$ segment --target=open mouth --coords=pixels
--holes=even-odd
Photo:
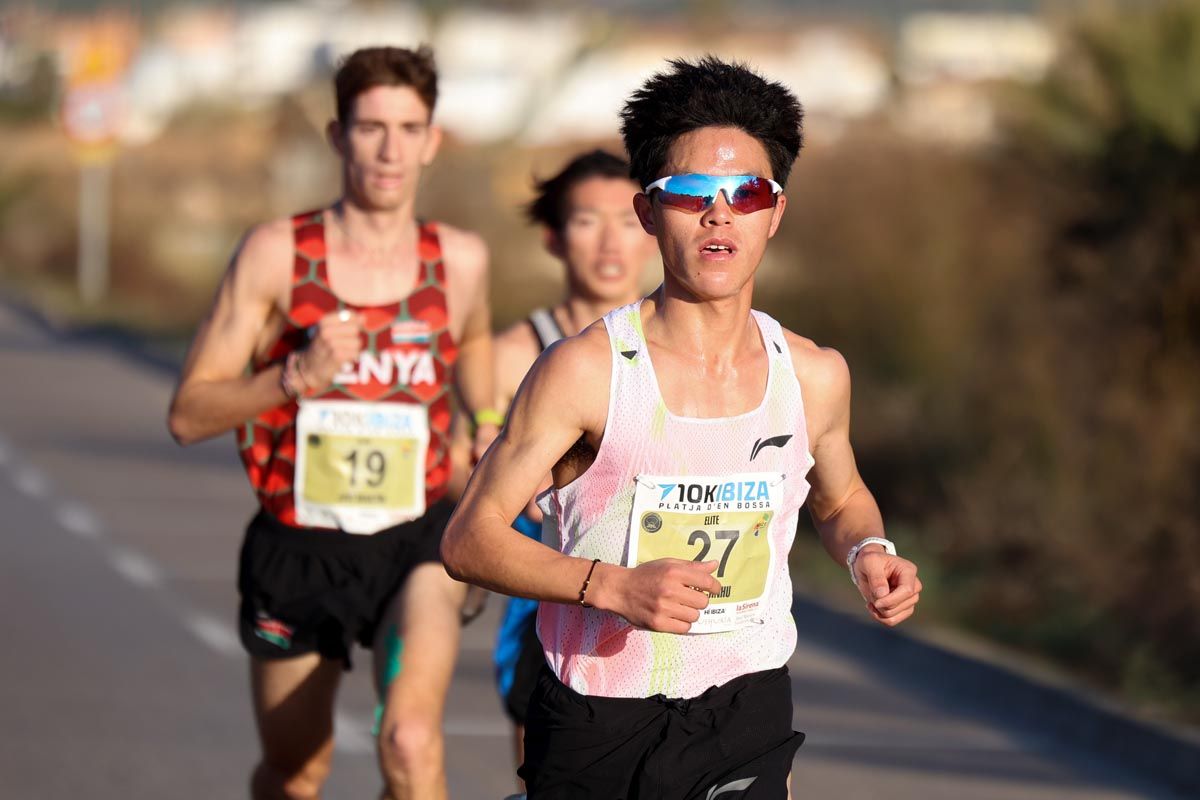
[[[717,258],[730,257],[735,254],[737,249],[733,242],[728,240],[716,239],[712,239],[705,242],[700,249],[700,253],[705,256]]]
[[[612,262],[607,262],[599,265],[595,268],[595,273],[598,277],[606,279],[614,279],[624,277],[625,271],[621,264]]]

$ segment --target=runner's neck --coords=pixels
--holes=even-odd
[[[366,209],[343,197],[332,205],[327,214],[347,248],[352,253],[380,258],[390,258],[400,254],[410,254],[416,251],[418,232],[411,204],[387,211]]]
[[[699,301],[673,296],[661,286],[643,305],[642,316],[644,333],[648,341],[653,340],[656,345],[677,353],[685,353],[697,361],[716,365],[733,363],[746,354],[762,350],[761,336],[751,316],[751,292],[745,291],[734,297],[709,301]]]
[[[359,306],[383,306],[401,301],[414,291],[418,269],[418,248],[419,230],[415,220],[406,210],[371,212],[342,199],[325,212],[326,266],[330,290],[344,302]]]
[[[627,298],[623,298],[615,302],[595,301],[576,295],[570,295],[552,309],[551,312],[564,335],[569,337],[577,335],[581,330],[614,309],[634,302],[638,299],[636,294]]]

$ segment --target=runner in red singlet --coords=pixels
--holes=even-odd
[[[247,528],[239,569],[240,637],[251,658],[251,686],[263,754],[250,782],[254,798],[317,798],[331,764],[334,696],[355,642],[367,647],[398,638],[405,643],[400,676],[381,691],[384,709],[378,750],[388,798],[440,798],[446,796],[441,718],[458,644],[458,615],[466,588],[448,578],[437,552],[449,509],[451,391],[478,424],[473,447],[480,454],[495,434],[486,248],[476,235],[414,217],[419,174],[435,157],[441,134],[432,123],[438,80],[430,51],[371,47],[348,56],[334,78],[338,117],[328,125],[328,138],[343,162],[343,195],[332,206],[259,225],[243,241],[190,351],[170,410],[169,427],[183,445],[233,430],[260,509]],[[374,647],[377,676],[386,667],[387,647]]]

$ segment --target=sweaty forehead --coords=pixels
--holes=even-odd
[[[766,177],[772,177],[769,158],[763,145],[757,140],[740,129],[728,127],[705,127],[683,134],[676,138],[668,150],[663,176],[690,173],[725,175],[750,174]]]

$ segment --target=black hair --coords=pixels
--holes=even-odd
[[[793,93],[780,83],[767,80],[744,64],[725,62],[708,54],[694,63],[681,58],[669,61],[671,69],[654,75],[628,99],[621,113],[621,131],[631,164],[631,174],[642,187],[661,177],[670,147],[679,136],[704,127],[736,127],[761,142],[771,162],[772,179],[784,186],[803,142],[803,108]]]
[[[555,231],[561,231],[565,224],[567,196],[574,186],[588,179],[596,177],[629,180],[630,166],[625,160],[607,151],[596,149],[573,159],[554,176],[535,182],[536,197],[524,209],[529,222],[542,225]]]

